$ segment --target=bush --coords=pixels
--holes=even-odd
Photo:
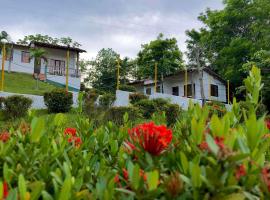
[[[162,98],[157,98],[152,100],[154,103],[157,111],[158,110],[164,110],[167,105],[170,104],[169,100]]]
[[[128,115],[129,121],[135,121],[141,118],[142,117],[139,109],[135,107],[130,106],[128,107],[113,107],[109,109],[108,110],[105,115],[104,117],[104,121],[111,121],[114,123],[118,125],[123,125],[124,123],[124,119],[123,119],[126,112]]]
[[[166,115],[167,125],[170,126],[174,125],[177,121],[178,120],[182,110],[181,109],[179,105],[177,104],[168,104],[167,106],[166,104],[166,109],[165,111]]]
[[[3,105],[5,98],[4,97],[0,97],[0,111],[3,107]]]
[[[142,113],[144,118],[148,119],[151,118],[152,114],[157,111],[155,102],[151,100],[147,99],[143,99],[141,100],[135,104],[134,105],[134,106],[139,108],[139,109]]]
[[[134,86],[128,85],[120,85],[119,88],[119,90],[131,92],[136,92],[136,88]]]
[[[50,92],[48,92],[44,94],[44,100],[45,104],[47,107],[49,112],[52,113],[63,113],[68,112],[71,110],[73,102],[73,95],[71,92],[67,92],[63,89],[55,89]]]
[[[116,99],[115,95],[111,93],[106,93],[99,97],[99,105],[104,108],[108,108],[111,107]]]
[[[145,95],[141,93],[133,93],[129,95],[129,99],[131,104],[135,104],[141,100],[144,99],[148,99],[148,96]]]
[[[4,105],[3,109],[5,118],[9,119],[13,119],[17,118],[24,117],[27,113],[32,104],[32,100],[26,97],[19,95],[13,95],[15,96],[10,96],[4,99],[3,103]]]

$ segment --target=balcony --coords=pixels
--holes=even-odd
[[[61,76],[66,76],[66,69],[65,67],[55,66],[48,66],[48,74],[52,75]],[[69,68],[69,72],[68,73],[70,77],[79,78],[80,76],[80,71],[78,70],[79,69]]]

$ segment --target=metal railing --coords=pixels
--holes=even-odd
[[[66,76],[66,67],[52,66],[48,66],[48,74],[53,75],[62,76]],[[69,76],[72,77],[76,77],[76,78],[80,77],[80,71],[78,69],[70,68],[69,69]]]

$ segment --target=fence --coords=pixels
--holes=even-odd
[[[200,100],[183,97],[176,96],[167,94],[157,93],[153,93],[155,94],[149,95],[150,100],[151,99],[162,98],[170,100],[172,103],[177,104],[182,108],[185,110],[187,110],[190,102],[193,102],[191,103],[202,105],[202,101]],[[129,96],[130,92],[118,90],[116,92],[116,100],[114,104],[114,106],[128,106],[129,104]],[[231,105],[225,104],[226,109],[229,110],[231,109]]]

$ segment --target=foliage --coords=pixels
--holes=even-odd
[[[152,114],[158,110],[156,110],[156,106],[154,102],[154,101],[147,99],[143,99],[134,104],[134,106],[139,108],[142,112],[143,113],[143,117],[147,119],[151,118]]]
[[[231,0],[227,1],[224,1],[224,9],[218,10],[212,10],[208,9],[198,17],[199,19],[205,26],[198,31],[190,30],[188,33],[189,38],[186,45],[189,47],[195,44],[199,44],[202,54],[200,60],[208,64],[219,73],[223,75],[225,79],[229,79],[234,86],[240,86],[244,77],[244,73],[240,70],[242,65],[249,61],[254,54],[256,52],[260,50],[270,50],[270,43],[268,42],[270,33],[270,28],[268,23],[270,7],[268,0],[258,0],[254,1],[250,0]],[[195,48],[188,48],[188,54],[191,61],[195,61],[193,50]]]
[[[110,93],[106,93],[102,95],[99,97],[99,105],[104,108],[108,108],[112,106],[116,99],[116,98],[115,94]]]
[[[141,114],[139,109],[135,107],[130,106],[128,107],[112,107],[108,109],[104,117],[104,121],[106,122],[110,121],[116,124],[117,125],[123,125],[127,119],[125,119],[125,116],[127,116],[129,121],[135,121],[141,118]]]
[[[131,92],[136,92],[136,88],[134,86],[130,85],[120,85],[119,88],[119,90]]]
[[[220,117],[221,117],[226,113],[226,109],[225,104],[217,101],[209,101],[211,102],[206,102],[206,104],[209,108],[209,115],[210,117],[214,114]]]
[[[6,99],[4,97],[0,97],[0,110],[2,110],[4,101]]]
[[[13,95],[15,96],[10,96],[5,98],[3,102],[3,110],[4,116],[8,119],[13,119],[17,118],[24,117],[27,113],[32,104],[32,100],[26,97],[19,95]]]
[[[100,91],[111,92],[115,90],[116,89],[117,81],[117,65],[118,65],[117,61],[119,58],[120,70],[119,69],[120,76],[120,83],[124,83],[127,82],[127,77],[131,68],[129,64],[129,59],[127,58],[122,59],[124,60],[120,60],[120,55],[116,53],[113,49],[101,49],[95,59],[91,63],[91,68],[87,74],[88,75],[86,79],[85,78],[85,83],[90,83],[92,87]]]
[[[141,93],[132,93],[130,94],[129,95],[129,99],[131,104],[135,104],[141,100],[145,99],[149,99],[147,98],[149,97]]]
[[[64,113],[70,111],[72,107],[73,101],[73,95],[71,92],[67,92],[63,89],[55,89],[50,92],[46,92],[44,95],[44,100],[45,104],[47,107],[49,112],[52,113]]]
[[[79,47],[82,45],[75,41],[73,41],[70,37],[54,38],[47,35],[37,34],[35,35],[28,35],[23,37],[25,38],[17,40],[17,44],[27,45],[31,43],[30,42],[34,41],[37,42],[46,43],[56,45],[63,45],[67,46],[69,45],[73,47]]]
[[[161,77],[162,73],[165,76],[171,74],[180,69],[183,67],[183,63],[182,54],[177,45],[177,40],[174,38],[164,39],[162,34],[160,34],[157,38],[156,40],[152,41],[148,44],[146,44],[142,45],[142,48],[138,54],[137,65],[138,63],[138,73],[139,79],[153,77],[154,75],[155,67],[155,63],[159,64],[157,65],[158,77]]]
[[[256,113],[259,101],[257,95],[261,87],[260,71],[254,67],[245,81],[247,88],[246,104],[250,104],[244,112],[234,98],[232,109],[220,117],[214,114],[209,119],[209,107],[190,104],[189,108],[170,130],[162,121],[148,122],[133,126],[138,117],[132,116],[138,109],[130,107],[115,107],[109,109],[110,113],[106,124],[94,128],[91,122],[82,115],[82,95],[79,95],[79,106],[76,111],[75,125],[68,126],[66,115],[60,113],[52,116],[32,117],[31,128],[24,129],[24,133],[15,126],[0,134],[0,162],[2,167],[0,173],[1,178],[0,185],[2,190],[0,198],[4,195],[9,199],[109,199],[262,199],[270,199],[270,169],[266,154],[270,144],[270,121],[263,116],[257,118]],[[159,105],[163,105],[162,100],[157,100]],[[122,125],[115,125],[113,121]]]

